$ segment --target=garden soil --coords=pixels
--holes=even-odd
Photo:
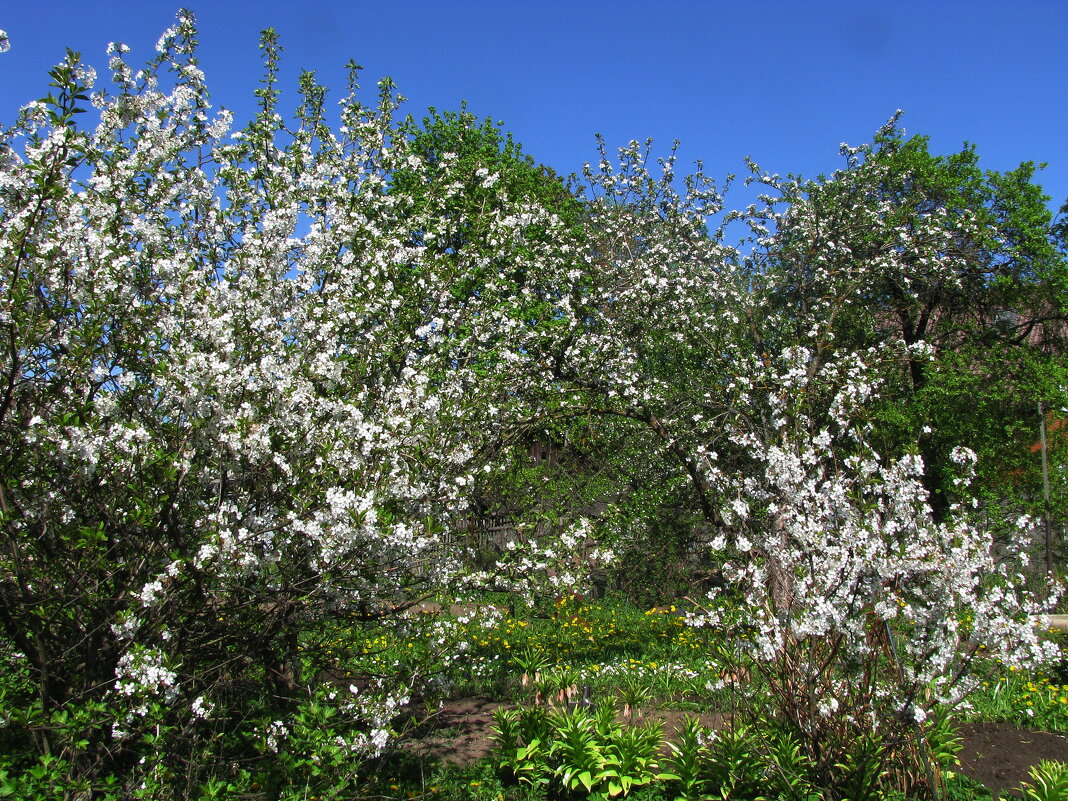
[[[1068,736],[1027,730],[1007,723],[967,723],[960,728],[963,746],[958,755],[961,760],[961,772],[985,785],[993,792],[1016,789],[1029,778],[1029,768],[1044,759],[1068,762]]]
[[[960,771],[983,784],[995,793],[1014,790],[1029,778],[1029,768],[1044,759],[1068,762],[1068,736],[1032,731],[1009,724],[984,722],[964,724],[960,731],[963,745],[958,755],[961,761]],[[468,765],[490,755],[494,710],[501,704],[487,697],[469,697],[453,700],[421,722],[404,747],[423,759],[440,760],[460,765]],[[669,738],[676,732],[687,715],[679,712],[656,710],[654,719],[661,721]],[[701,716],[703,724],[714,727],[721,726],[726,722],[721,718]]]

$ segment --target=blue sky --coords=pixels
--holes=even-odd
[[[284,49],[283,106],[294,97],[295,76],[301,68],[312,69],[339,96],[350,57],[365,67],[362,84],[372,95],[378,78],[392,76],[413,115],[421,116],[428,105],[455,110],[463,99],[474,113],[502,121],[533,157],[565,175],[596,159],[594,133],[602,133],[611,147],[653,136],[661,153],[679,138],[681,161],[703,160],[713,177],[742,172],[746,154],[769,171],[813,176],[839,167],[838,144],[868,142],[876,128],[900,107],[907,132],[929,135],[933,152],[952,153],[966,140],[975,143],[985,169],[1006,170],[1026,159],[1050,164],[1038,177],[1057,207],[1068,197],[1068,1],[875,2],[766,1],[758,3],[617,0],[613,2],[484,0],[301,1],[189,1],[200,28],[200,58],[215,102],[246,118],[259,77],[258,31],[271,25],[279,31]],[[0,7],[0,27],[8,32],[13,47],[0,57],[0,120],[11,121],[20,105],[46,93],[47,71],[70,46],[101,69],[107,42],[117,40],[132,46],[135,63],[150,57],[158,35],[172,23],[178,2],[6,0]]]

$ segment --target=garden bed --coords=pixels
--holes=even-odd
[[[980,783],[995,797],[1000,793],[1012,793],[1029,779],[1029,770],[1045,759],[1068,763],[1068,735],[1039,731],[1001,721],[975,721],[962,724],[959,731],[962,746],[958,754],[960,761],[959,772]],[[422,720],[409,736],[399,744],[398,750],[417,759],[430,771],[439,770],[444,766],[471,769],[481,762],[492,762],[494,747],[493,735],[494,711],[505,704],[488,696],[467,696],[449,700],[437,711]],[[663,727],[666,741],[674,739],[688,713],[673,709],[657,708],[643,712],[634,722],[659,722]],[[700,716],[702,724],[716,729],[726,724],[725,716],[715,713]]]

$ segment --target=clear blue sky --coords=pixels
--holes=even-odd
[[[339,97],[348,58],[365,66],[363,85],[372,93],[379,77],[392,76],[416,117],[430,105],[452,110],[466,99],[472,112],[502,121],[533,157],[566,175],[595,159],[594,133],[603,133],[611,147],[652,136],[662,151],[679,138],[683,162],[702,158],[712,176],[743,172],[743,156],[750,155],[768,171],[813,175],[837,168],[839,142],[862,143],[899,107],[908,132],[930,135],[934,152],[954,152],[966,140],[976,143],[984,168],[1006,170],[1025,160],[1049,162],[1039,179],[1058,207],[1068,196],[1068,1],[990,0],[879,3],[802,0],[753,2],[518,0],[256,1],[188,0],[200,27],[200,57],[214,101],[247,118],[260,72],[258,31],[272,25],[280,34],[284,51],[283,104],[292,99],[297,70],[311,68]],[[0,6],[0,28],[8,32],[13,47],[0,57],[0,120],[10,122],[19,106],[46,93],[46,71],[71,47],[102,69],[107,42],[118,39],[132,47],[135,64],[149,57],[158,35],[172,23],[178,2],[5,0]]]

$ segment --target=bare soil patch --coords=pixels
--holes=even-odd
[[[1063,735],[1029,730],[1006,723],[981,722],[962,725],[960,733],[964,744],[958,755],[961,760],[961,772],[983,784],[993,792],[1013,791],[1029,778],[1029,768],[1044,759],[1068,762],[1068,738]]]
[[[405,744],[406,748],[421,757],[466,766],[489,755],[492,749],[492,731],[494,710],[503,705],[487,697],[468,697],[448,701],[442,709],[422,720],[411,738]]]

